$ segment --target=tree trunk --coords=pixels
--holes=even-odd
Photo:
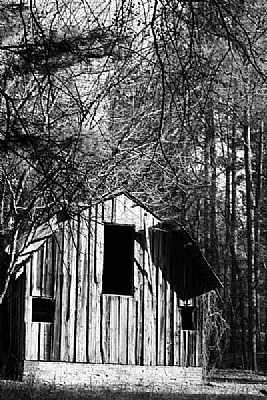
[[[263,141],[264,123],[262,120],[259,132],[259,136],[257,144],[256,159],[256,180],[255,213],[255,221],[254,225],[255,229],[255,247],[254,258],[255,280],[256,302],[256,324],[257,340],[258,346],[260,343],[260,311],[259,313],[260,304],[258,295],[259,265],[260,244],[261,230],[261,209],[262,187],[263,165]]]
[[[246,179],[246,223],[247,245],[247,263],[248,269],[247,273],[248,279],[248,325],[249,347],[248,346],[250,366],[253,370],[257,371],[257,349],[256,326],[256,298],[255,275],[254,263],[255,249],[254,222],[253,188],[252,181],[252,166],[251,143],[250,137],[251,133],[249,122],[249,118],[246,118],[243,128],[244,150],[245,171]]]
[[[209,144],[210,144],[207,130],[206,129],[205,136],[204,161],[204,168],[205,184],[207,189],[204,198],[203,204],[204,226],[203,236],[204,240],[204,247],[205,255],[209,260],[210,252],[210,200],[208,195],[209,191],[210,177],[210,148]]]
[[[231,279],[229,279],[231,275],[231,265],[230,267],[231,257],[230,249],[231,243],[230,244],[231,236],[231,229],[230,231],[231,223],[231,183],[231,165],[229,165],[230,161],[229,146],[228,149],[227,163],[225,173],[226,177],[225,182],[225,224],[226,230],[225,243],[226,255],[224,263],[224,298],[227,303],[230,302],[231,296],[229,289],[231,283]],[[232,318],[229,325],[232,326]],[[230,311],[229,315],[231,315],[231,308]]]
[[[207,191],[209,198],[204,200],[204,224],[206,233],[204,233],[205,237],[205,249],[206,255],[215,269],[219,272],[218,240],[217,233],[217,181],[216,158],[216,149],[215,132],[214,121],[213,104],[209,102],[205,116],[206,122],[205,152],[205,174],[206,182],[209,186],[209,190]]]
[[[218,251],[218,246],[217,223],[217,180],[216,157],[216,146],[214,120],[213,109],[211,105],[208,114],[208,127],[210,142],[210,156],[211,176],[210,199],[210,233],[211,259],[211,263],[219,274],[220,276],[220,267]]]
[[[231,202],[231,222],[230,237],[231,235],[230,243],[231,265],[231,300],[232,304],[231,317],[231,332],[232,330],[231,345],[232,349],[236,349],[237,329],[237,319],[238,297],[241,311],[244,307],[244,303],[241,301],[242,297],[242,286],[237,285],[237,280],[239,277],[238,271],[237,250],[237,194],[236,171],[236,126],[235,115],[233,115],[232,129],[231,148],[232,152],[231,157],[231,195],[232,193]],[[242,337],[244,337],[244,340],[242,340],[242,350],[244,363],[246,363],[246,342],[245,338],[246,334],[245,319],[241,318]]]

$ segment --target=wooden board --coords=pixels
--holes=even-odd
[[[87,351],[86,337],[87,315],[88,277],[88,255],[87,236],[87,232],[86,214],[80,220],[78,248],[77,272],[77,286],[76,284],[77,292],[76,294],[77,298],[75,331],[76,329],[76,356],[75,360],[78,362],[87,362]]]
[[[64,242],[63,237],[63,232],[59,230],[59,232],[54,239],[54,291],[55,311],[53,331],[53,336],[51,352],[51,360],[58,361],[60,360],[61,336],[61,325],[62,319],[61,321],[62,309],[62,295],[61,297],[62,290],[63,280],[62,282],[63,275],[62,271],[63,255],[63,246]]]
[[[128,325],[127,329],[127,364],[132,365],[136,364],[135,363],[135,357],[136,335],[136,302],[135,298],[130,298],[130,296],[127,300],[128,304],[128,317],[127,321]]]
[[[87,361],[93,363],[95,362],[95,356],[96,352],[95,347],[95,329],[96,301],[96,296],[95,279],[94,281],[95,273],[95,244],[96,234],[95,230],[96,224],[96,209],[92,206],[90,214],[90,221],[88,233],[88,242],[89,250],[88,263],[89,261],[88,270],[88,313],[87,336]]]
[[[120,296],[119,299],[119,341],[118,358],[118,362],[121,364],[127,364],[128,362],[128,348],[127,350],[128,344],[128,321],[129,317],[128,310],[128,298],[126,297]]]
[[[106,295],[102,295],[101,298],[101,353],[102,363],[109,363],[110,361],[110,297]]]

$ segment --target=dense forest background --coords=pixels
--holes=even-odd
[[[90,202],[118,189],[125,189],[142,200],[163,218],[176,218],[190,231],[224,284],[210,313],[210,319],[214,324],[210,331],[210,347],[216,349],[210,362],[252,369],[263,368],[267,365],[266,192],[267,125],[266,116],[267,84],[267,3],[262,0],[224,0],[188,1],[166,0],[121,1],[5,0],[0,4],[0,188],[0,220],[1,248],[10,245],[10,259],[7,276],[14,272],[17,240],[24,232],[32,233],[36,226],[64,207],[69,214],[75,213],[79,204]],[[218,334],[217,319],[212,319],[217,311],[230,327]],[[6,288],[2,286],[2,298]]]

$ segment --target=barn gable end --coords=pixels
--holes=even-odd
[[[20,321],[13,329],[10,345],[12,351],[28,371],[37,363],[44,362],[49,363],[85,363],[93,365],[156,366],[201,367],[201,342],[196,318],[186,317],[183,308],[186,304],[193,312],[197,305],[197,295],[220,286],[220,282],[184,229],[177,224],[163,222],[129,195],[121,193],[84,209],[74,218],[58,223],[58,229],[38,245],[24,266],[24,271],[9,289],[8,303],[10,316],[18,315]],[[181,319],[188,319],[187,324]]]

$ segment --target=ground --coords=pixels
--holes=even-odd
[[[213,400],[240,399],[254,400],[267,398],[267,376],[263,374],[255,374],[248,371],[218,371],[212,372],[204,384],[198,385],[194,385],[184,384],[171,391],[161,390],[149,389],[145,392],[137,391],[133,393],[126,393],[121,387],[118,391],[108,389],[96,392],[93,388],[89,388],[77,387],[73,388],[53,385],[42,385],[34,381],[23,382],[5,381],[0,381],[0,400],[92,400],[168,400],[200,400],[204,399]]]

